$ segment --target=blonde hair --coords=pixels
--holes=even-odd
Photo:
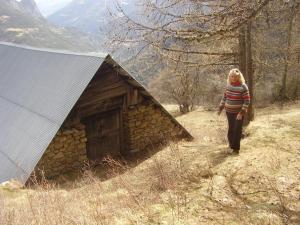
[[[230,77],[232,74],[239,75],[239,81],[241,84],[245,84],[245,80],[243,75],[239,69],[235,68],[233,69],[231,69],[228,75],[227,80],[227,84],[231,84],[230,79]]]

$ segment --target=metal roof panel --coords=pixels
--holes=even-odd
[[[52,52],[14,46],[0,43],[0,154],[0,182],[15,178],[25,182],[70,111],[90,81],[105,59],[100,57]]]

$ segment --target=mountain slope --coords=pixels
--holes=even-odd
[[[113,46],[109,44],[113,38],[113,34],[109,33],[114,30],[114,17],[110,13],[114,15],[123,16],[115,9],[119,5],[126,14],[138,21],[142,12],[143,7],[139,5],[137,0],[126,0],[128,1],[114,0],[110,1],[106,0],[74,0],[57,12],[47,17],[48,20],[57,25],[65,27],[72,27],[91,34],[96,35],[99,39],[108,44],[106,48],[108,52],[112,51],[115,58],[129,71],[144,85],[146,86],[153,77],[158,74],[163,65],[151,49],[144,48],[143,43],[131,43],[130,45],[127,43],[123,44],[121,43],[117,46]],[[121,30],[118,28],[121,32],[128,33],[126,29]],[[143,53],[139,53],[140,49],[143,49]]]
[[[103,36],[104,31],[109,28],[109,23],[114,19],[110,15],[110,11],[113,10],[116,5],[115,1],[99,0],[74,0],[57,12],[47,17],[47,19],[57,25],[65,27],[74,27],[78,29],[87,33],[91,33],[96,35]],[[119,1],[122,7],[128,14],[132,14],[134,10],[136,10],[134,0],[130,0],[126,1]]]
[[[36,2],[33,0],[23,0],[19,2],[20,7],[21,7],[26,11],[32,15],[38,17],[42,17],[42,15],[40,11],[37,6]]]
[[[136,159],[136,163],[126,163],[109,159],[103,164],[99,176],[93,175],[95,171],[85,171],[82,180],[75,182],[69,182],[65,187],[53,188],[48,184],[42,183],[42,188],[14,190],[8,187],[0,188],[0,192],[4,198],[0,215],[0,223],[2,217],[2,224],[34,224],[40,225],[45,224],[75,224],[118,224],[122,225],[141,224],[215,225],[219,224],[246,225],[298,225],[300,221],[300,173],[299,156],[300,142],[299,138],[300,132],[300,102],[282,109],[275,106],[257,110],[257,117],[249,126],[246,131],[248,135],[242,142],[242,148],[239,156],[228,155],[226,139],[227,123],[225,115],[219,117],[213,112],[200,109],[177,118],[194,135],[195,141],[174,143],[162,149],[156,149],[142,158]],[[66,181],[66,176],[60,179]]]
[[[106,11],[105,5],[101,1],[93,0],[84,0],[86,1],[78,0],[74,0],[62,9],[52,15],[50,15],[47,19],[57,25],[68,27],[74,27],[88,33],[98,33],[101,25],[106,23],[105,19],[106,15],[105,9]]]
[[[49,23],[46,19],[42,18],[36,8],[34,1],[28,0],[19,3],[13,0],[0,0],[0,41],[13,42],[13,43],[24,44],[37,47],[50,48],[63,49],[75,51],[95,51],[99,50],[99,42],[94,40],[86,35],[75,30],[60,28]]]

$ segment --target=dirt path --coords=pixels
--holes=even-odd
[[[191,165],[189,173],[194,174],[195,187],[200,184],[205,188],[195,191],[195,195],[206,193],[210,202],[217,202],[221,205],[210,208],[213,213],[209,216],[213,220],[225,216],[219,211],[229,209],[232,214],[226,213],[226,221],[230,221],[234,224],[300,224],[300,109],[300,105],[281,110],[271,108],[258,111],[256,119],[245,131],[249,136],[242,140],[240,156],[233,156],[227,153],[227,146],[226,135],[227,123],[224,113],[220,118],[212,113],[199,110],[188,115],[177,118],[188,127],[196,139],[189,147],[190,156],[188,160]],[[208,179],[198,179],[204,176],[203,168],[210,170]],[[200,171],[200,176],[197,177],[197,171]]]

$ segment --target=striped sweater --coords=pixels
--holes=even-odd
[[[234,84],[228,84],[225,91],[221,101],[220,104],[219,109],[221,112],[224,107],[226,111],[226,112],[233,113],[238,113],[240,112],[243,116],[247,111],[248,107],[250,103],[250,97],[249,90],[246,84],[236,83],[232,83]]]

